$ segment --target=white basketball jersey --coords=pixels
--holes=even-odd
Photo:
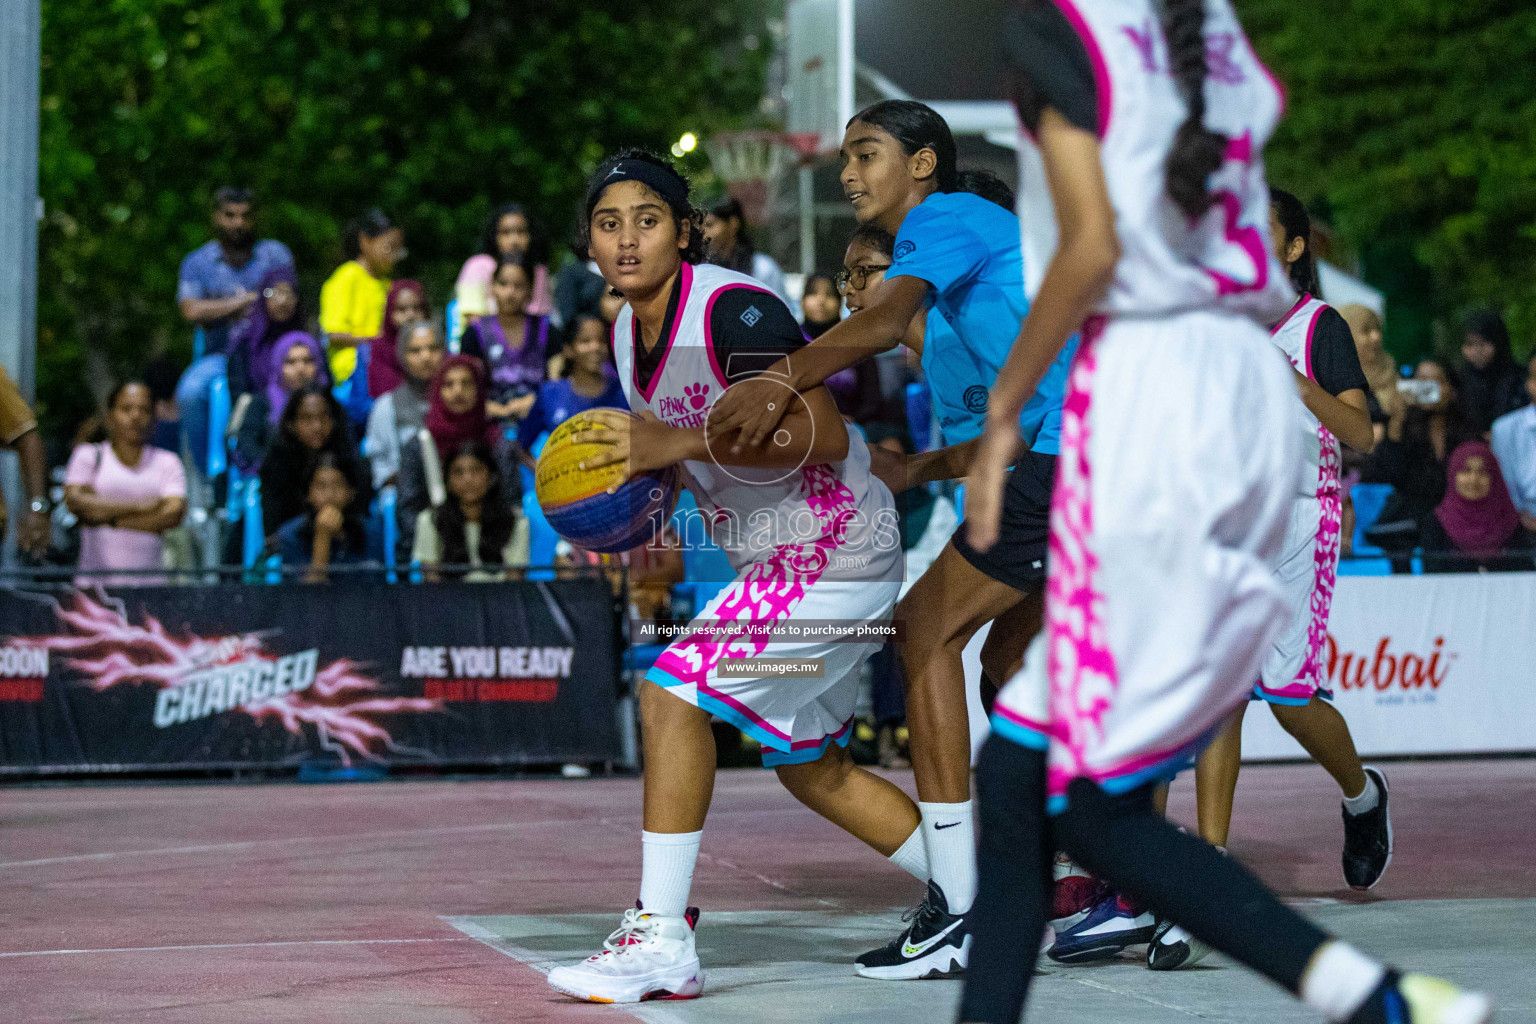
[[[1312,360],[1312,345],[1318,319],[1331,307],[1310,295],[1303,295],[1286,316],[1271,328],[1271,339],[1290,361],[1297,371],[1316,381]],[[1336,491],[1340,486],[1337,470],[1341,459],[1339,443],[1334,436],[1306,406],[1298,391],[1294,404],[1303,435],[1303,448],[1307,465],[1318,471],[1304,481],[1307,494],[1312,494],[1311,481],[1318,480],[1320,489]]]
[[[1154,0],[1054,0],[1081,38],[1093,68],[1097,89],[1101,155],[1122,252],[1113,281],[1095,311],[1110,316],[1164,316],[1189,310],[1221,308],[1248,316],[1266,327],[1276,321],[1296,298],[1283,269],[1269,251],[1269,200],[1261,154],[1284,108],[1281,89],[1255,54],[1227,0],[1207,0],[1204,30],[1207,50],[1206,126],[1230,139],[1225,162],[1209,181],[1215,205],[1200,220],[1191,221],[1166,193],[1165,159],[1188,110],[1170,70],[1169,54]],[[1040,157],[1027,133],[1021,131],[1019,209],[1023,233],[1026,288],[1032,297],[1056,248],[1056,220]]]
[[[901,547],[886,535],[895,528],[894,502],[888,489],[870,474],[870,457],[862,435],[850,429],[848,454],[842,462],[791,469],[746,468],[701,461],[684,462],[685,476],[714,538],[737,570],[787,545],[812,543],[829,513],[843,521],[833,545],[840,557],[857,560],[868,554],[870,561],[842,563],[843,574],[878,580],[900,569]],[[639,330],[632,309],[626,304],[614,325],[613,341],[616,366],[631,411],[649,411],[672,426],[702,428],[709,408],[732,382],[732,368],[718,366],[709,321],[715,298],[728,289],[745,288],[761,293],[764,303],[783,303],[756,279],[715,266],[682,264],[681,297],[659,365],[647,385],[642,387],[634,355]]]

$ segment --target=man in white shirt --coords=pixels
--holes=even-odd
[[[1520,513],[1522,524],[1526,530],[1536,532],[1536,405],[1528,405],[1495,420],[1492,427],[1492,447],[1513,500]],[[1528,368],[1526,390],[1536,404],[1536,354],[1532,355]]]

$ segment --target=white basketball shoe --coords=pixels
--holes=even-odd
[[[551,988],[576,998],[598,1003],[633,1003],[653,999],[690,999],[702,994],[704,975],[695,949],[695,928],[700,911],[690,907],[684,917],[661,917],[637,908],[626,911],[620,927],[607,938],[603,950],[576,965],[556,967],[547,975]]]

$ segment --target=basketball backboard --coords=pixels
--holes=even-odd
[[[844,125],[854,112],[854,0],[791,0],[787,12],[787,63],[785,84],[788,132],[818,135],[820,153],[836,152],[841,142]]]

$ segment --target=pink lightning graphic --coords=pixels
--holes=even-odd
[[[146,615],[142,626],[130,624],[125,611],[77,593],[73,608],[56,608],[57,615],[73,634],[16,639],[18,645],[45,649],[67,655],[66,666],[86,676],[93,690],[102,691],[115,686],[148,684],[161,688],[179,687],[192,673],[245,661],[275,661],[257,634],[178,640],[154,617]],[[444,702],[435,699],[379,696],[380,682],[360,673],[358,663],[342,658],[320,669],[310,687],[229,709],[229,713],[245,713],[260,723],[275,718],[291,734],[303,737],[305,723],[315,726],[323,748],[337,753],[348,766],[354,754],[375,761],[382,752],[405,751],[394,742],[389,731],[368,716],[406,712],[441,711]]]

